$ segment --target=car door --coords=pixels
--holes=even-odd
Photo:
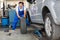
[[[44,0],[35,0],[35,2],[32,6],[31,9],[32,15],[31,13],[31,18],[32,22],[39,23],[43,23],[42,14],[41,8],[42,6],[42,1]]]

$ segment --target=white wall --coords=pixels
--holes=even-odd
[[[29,8],[29,3],[25,0],[18,0],[18,1],[16,0],[17,1],[11,0],[12,1],[7,1],[7,3],[6,2],[5,0],[4,0],[5,4],[9,4],[12,5],[18,4],[19,1],[22,1],[23,1],[25,6],[28,8]],[[3,17],[3,12],[1,8],[3,7],[3,0],[0,0],[0,13]]]
[[[19,1],[7,1],[7,4],[13,5],[18,4]],[[29,7],[29,3],[25,0],[23,1],[25,6],[28,8]]]
[[[3,7],[3,0],[0,0],[0,16],[3,16],[3,12],[1,8]]]
[[[26,0],[24,1],[23,1],[25,6],[27,7],[25,8],[29,8],[29,4]]]
[[[7,4],[13,5],[18,4],[19,1],[14,1],[16,2],[12,1],[7,1]]]

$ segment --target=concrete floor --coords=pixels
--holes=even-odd
[[[35,39],[33,35],[32,36],[32,32],[28,32],[27,34],[22,34],[20,33],[20,29],[16,29],[15,34],[14,32],[11,36],[7,36],[8,32],[4,32],[4,31],[0,29],[0,40],[38,40],[36,39]]]
[[[26,30],[28,30],[28,33],[26,34],[22,34],[20,33],[20,29],[19,28],[15,30],[15,32],[10,36],[6,35],[8,34],[8,32],[4,32],[4,30],[2,29],[0,29],[0,40],[39,40],[37,37],[35,35],[34,37],[33,31],[36,29],[33,27],[34,28],[30,27]],[[46,40],[46,38],[44,36],[42,39],[39,39],[42,40]],[[35,26],[39,28],[39,27],[43,27],[41,26]]]
[[[6,35],[8,34],[8,32],[4,32],[4,31],[1,27],[0,32],[0,40],[40,40],[38,38],[33,35],[33,31],[34,31],[36,27],[40,28],[41,27],[43,26],[37,26],[35,27],[34,25],[32,28],[32,24],[30,28],[29,26],[28,29],[26,30],[28,30],[27,34],[22,34],[21,35],[20,30],[21,29],[17,28],[14,33],[10,36]]]

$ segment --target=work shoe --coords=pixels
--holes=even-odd
[[[8,33],[10,34],[6,34],[9,36],[11,36],[12,33]]]
[[[15,33],[15,30],[10,30],[8,34],[6,35],[10,36]]]

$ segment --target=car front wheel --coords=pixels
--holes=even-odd
[[[60,30],[59,32],[60,28],[60,27],[55,24],[52,17],[50,13],[48,13],[45,17],[45,29],[46,35],[48,40],[54,40],[59,38],[60,36]]]

